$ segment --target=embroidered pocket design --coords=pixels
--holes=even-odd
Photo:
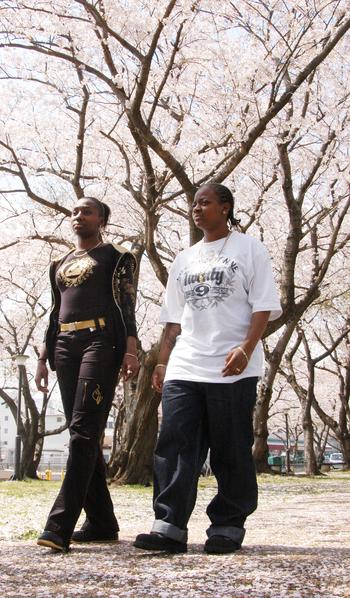
[[[92,397],[93,399],[96,403],[98,405],[102,402],[103,398],[103,396],[100,390],[100,386],[99,383],[94,391],[93,390]]]

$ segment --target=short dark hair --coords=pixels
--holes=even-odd
[[[111,211],[108,205],[98,199],[94,197],[84,197],[84,199],[89,200],[94,202],[98,209],[99,214],[103,219],[103,224],[104,228],[107,224],[111,213]]]
[[[214,191],[218,198],[221,203],[230,203],[230,208],[228,212],[227,219],[231,224],[233,226],[237,226],[240,222],[240,220],[234,217],[234,198],[231,190],[227,187],[221,184],[213,182],[210,182],[203,185],[202,187],[209,187]]]

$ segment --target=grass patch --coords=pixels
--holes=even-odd
[[[302,485],[309,482],[317,484],[329,481],[330,477],[326,474],[322,475],[309,477],[303,474],[293,475],[277,474],[273,474],[263,473],[258,475],[258,481],[259,485],[263,486],[278,485],[283,486],[287,486]]]
[[[21,535],[17,536],[17,539],[22,540],[35,540],[38,536],[38,530],[30,529],[29,529],[24,532]]]
[[[215,476],[208,476],[204,477],[202,475],[199,479],[198,486],[200,488],[212,488],[216,487],[216,481],[214,477]]]
[[[41,480],[35,480],[27,479],[22,481],[5,481],[0,483],[0,496],[5,496],[17,498],[21,498],[30,495],[34,496],[37,495],[50,494],[55,489],[59,489],[61,482],[49,482]]]
[[[343,491],[339,485],[344,486],[344,491],[349,492],[350,471],[332,471],[320,476],[310,477],[303,475],[290,475],[290,476],[274,474],[258,474],[258,484],[260,491],[270,493],[280,492],[292,495],[302,491],[308,494],[319,494],[333,492],[336,485],[338,491]],[[200,477],[198,487],[204,489],[209,489],[216,488],[216,481],[214,477]]]
[[[127,489],[131,493],[148,493],[152,487],[152,485],[135,484],[129,485],[121,485],[117,483],[112,482],[107,484],[110,490],[116,489],[120,490]]]
[[[258,481],[259,487],[267,489],[277,486],[293,492],[293,488],[308,487],[311,492],[313,487],[317,491],[327,490],[327,485],[331,486],[334,482],[343,483],[347,490],[350,480],[350,471],[331,471],[321,476],[307,477],[303,475],[290,475],[292,476],[280,475],[262,474],[258,475]],[[30,496],[47,496],[58,493],[62,481],[26,480],[21,481],[5,481],[0,483],[0,497],[24,498]],[[112,483],[109,487],[112,492],[117,491],[119,495],[121,494],[133,496],[141,495],[148,496],[153,490],[152,486],[136,485],[120,485]],[[198,484],[199,488],[206,489],[211,489],[216,487],[216,479],[212,476],[204,477],[200,476]]]

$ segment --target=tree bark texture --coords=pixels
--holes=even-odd
[[[125,393],[118,413],[122,415],[116,425],[118,428],[119,440],[115,449],[108,467],[108,475],[118,484],[149,484],[153,475],[153,453],[158,431],[158,418],[157,413],[160,400],[160,395],[151,390],[151,378],[158,354],[158,345],[156,344],[149,351],[142,354],[140,371],[136,385],[131,384]]]

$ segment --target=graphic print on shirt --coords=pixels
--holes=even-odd
[[[177,280],[184,295],[185,300],[192,309],[203,310],[214,308],[233,294],[235,289],[235,280],[238,267],[236,263],[231,257],[220,256],[214,264],[195,264],[187,266],[180,272]]]
[[[66,262],[59,269],[57,273],[57,277],[65,286],[70,287],[75,287],[79,286],[83,282],[90,276],[96,263],[90,256],[87,256],[82,258]]]

